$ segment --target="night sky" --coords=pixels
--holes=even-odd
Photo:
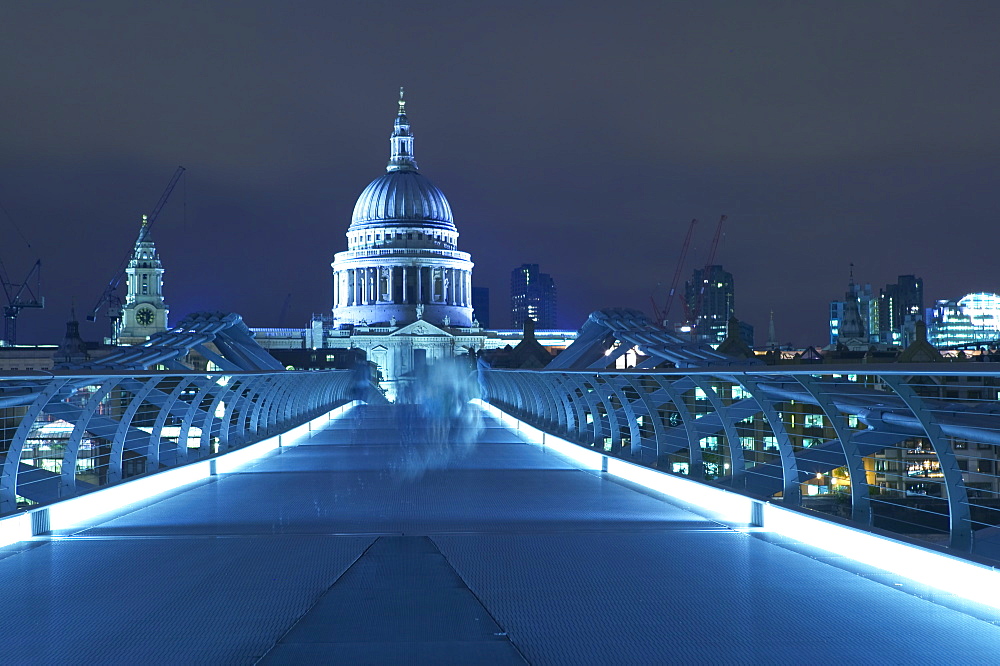
[[[1000,3],[994,2],[601,2],[243,2],[4,2],[0,8],[0,214],[0,258],[17,281],[40,256],[46,309],[21,313],[18,342],[58,342],[74,301],[82,321],[135,241],[141,214],[151,210],[178,164],[189,170],[152,230],[166,270],[165,289],[172,320],[205,308],[240,312],[250,326],[304,326],[313,312],[329,312],[331,256],[342,249],[355,199],[385,168],[398,88],[405,85],[418,165],[452,202],[462,249],[473,254],[475,285],[491,288],[493,326],[507,326],[510,270],[522,263],[537,263],[557,281],[560,326],[576,329],[594,309],[618,305],[649,310],[649,297],[664,300],[690,219],[700,220],[684,276],[705,262],[718,215],[729,215],[716,260],[735,275],[737,316],[757,326],[757,343],[764,343],[772,309],[780,342],[826,344],[828,301],[843,297],[852,261],[857,281],[880,287],[909,272],[924,277],[926,301],[1000,289],[997,267],[1000,163]],[[105,321],[81,325],[84,339],[97,340],[108,333]]]

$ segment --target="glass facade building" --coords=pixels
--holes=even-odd
[[[538,329],[549,330],[557,328],[556,319],[556,287],[553,279],[549,274],[541,273],[538,264],[524,264],[513,270],[511,276],[511,299],[512,325],[516,328],[522,327],[525,320],[529,318],[534,320]]]
[[[930,312],[928,318],[928,339],[934,346],[945,348],[971,344],[996,342],[1000,337],[1000,294],[980,292],[969,294],[957,301],[939,300]]]

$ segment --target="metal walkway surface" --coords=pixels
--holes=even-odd
[[[658,497],[574,466],[560,456],[526,443],[494,421],[467,419],[459,426],[425,420],[414,407],[362,407],[302,442],[228,474],[191,486],[93,526],[0,549],[0,576],[7,613],[0,630],[0,660],[6,664],[160,663],[513,664],[794,663],[825,660],[845,664],[995,663],[1000,639],[999,618],[960,612],[953,601],[829,556],[721,526]]]

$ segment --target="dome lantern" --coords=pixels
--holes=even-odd
[[[387,172],[418,169],[413,152],[413,138],[405,111],[404,88],[400,87],[399,108],[397,117],[394,124],[394,130],[390,138],[391,154],[387,168]]]

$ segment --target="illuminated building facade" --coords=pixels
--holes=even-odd
[[[853,276],[843,301],[831,301],[830,306],[830,346],[834,347],[841,343],[851,346],[863,345],[867,348],[867,344],[879,342],[879,299],[875,297],[871,284],[860,285],[853,283]]]
[[[969,294],[957,301],[939,300],[930,313],[928,328],[928,340],[936,347],[944,348],[977,343],[990,343],[1000,339],[1000,294],[980,292]]]
[[[735,315],[735,293],[733,276],[720,265],[714,265],[694,270],[691,279],[685,282],[684,302],[687,311],[694,320],[679,330],[685,333],[690,333],[698,339],[713,345],[719,344],[727,337],[729,319]],[[753,327],[744,322],[740,322],[740,336],[747,345],[753,347]]]
[[[922,279],[913,275],[900,275],[896,284],[888,284],[876,295],[870,284],[855,284],[852,271],[849,287],[844,300],[830,302],[830,349],[840,345],[860,349],[874,345],[880,348],[906,346],[915,340],[915,323],[924,318]]]
[[[924,317],[923,279],[912,275],[900,275],[895,284],[890,284],[880,291],[878,310],[879,326],[869,330],[879,332],[879,341],[889,344],[908,344],[912,339],[912,331],[915,321]]]
[[[526,319],[534,320],[538,329],[556,329],[557,297],[555,282],[549,274],[541,273],[538,264],[523,264],[511,272],[511,302],[512,322],[513,328],[522,328]]]
[[[411,323],[421,318],[436,325],[466,327],[472,326],[472,304],[471,277],[473,265],[469,254],[457,249],[458,234],[448,199],[418,169],[413,150],[413,138],[401,90],[398,111],[390,141],[390,158],[385,174],[371,182],[358,198],[347,234],[348,250],[335,255],[333,263],[333,316],[338,324],[363,325],[386,325],[392,322]]]
[[[413,137],[401,89],[398,110],[390,140],[390,157],[385,174],[372,181],[358,197],[347,233],[348,250],[336,253],[332,265],[333,289],[332,318],[317,318],[303,333],[307,349],[361,349],[378,367],[382,386],[390,400],[396,399],[406,383],[413,380],[427,364],[476,352],[484,346],[485,334],[473,314],[471,278],[473,263],[469,254],[458,250],[458,234],[449,201],[418,169],[413,150]]]
[[[163,299],[163,268],[144,216],[143,221],[134,249],[132,257],[126,270],[127,280],[127,296],[122,312],[121,327],[118,333],[118,339],[121,344],[142,344],[152,335],[166,330],[168,326],[168,308]]]

